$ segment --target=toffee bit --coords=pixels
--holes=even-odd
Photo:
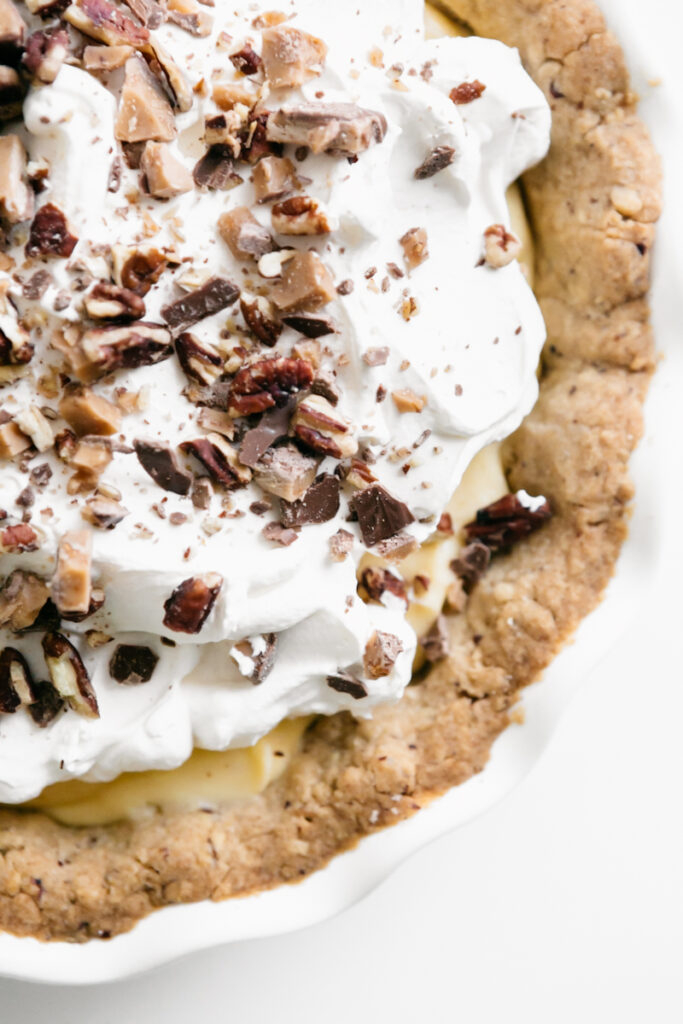
[[[481,97],[486,88],[486,86],[476,79],[471,82],[463,82],[451,89],[449,96],[453,103],[457,105],[463,105],[468,104]]]

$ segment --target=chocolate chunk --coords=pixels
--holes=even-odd
[[[159,659],[157,655],[148,646],[125,644],[118,644],[110,660],[109,667],[110,674],[118,683],[126,685],[135,685],[147,682],[151,679]]]
[[[396,635],[376,630],[366,644],[363,659],[364,673],[372,679],[383,678],[390,674],[398,656],[403,650],[403,644]]]
[[[462,105],[467,104],[481,97],[486,88],[486,86],[476,79],[474,81],[461,83],[450,91],[449,95],[451,100],[457,105]]]
[[[431,663],[435,663],[444,659],[449,655],[449,649],[448,634],[444,617],[440,615],[430,630],[420,641],[426,659]]]
[[[193,169],[192,176],[197,187],[215,191],[231,189],[242,183],[244,179],[235,171],[232,155],[221,145],[216,145],[209,148]]]
[[[350,502],[351,508],[357,515],[364,543],[368,547],[393,536],[414,521],[414,517],[406,505],[394,497],[379,484],[374,484],[354,494]]]
[[[262,64],[261,58],[253,49],[249,44],[245,44],[242,49],[231,54],[229,58],[236,70],[248,77],[257,73]]]
[[[34,703],[29,706],[28,711],[35,724],[41,728],[47,727],[65,707],[66,703],[59,693],[50,681],[37,681],[33,683]]]
[[[386,135],[387,123],[383,114],[348,103],[303,103],[298,106],[282,108],[268,116],[266,133],[269,141],[308,146],[314,154],[325,152],[335,156],[354,157],[365,150],[374,142],[380,143]]]
[[[236,207],[221,215],[218,221],[219,233],[237,260],[256,259],[275,250],[275,243],[268,229],[261,225],[247,207]]]
[[[327,685],[332,689],[338,692],[348,695],[357,700],[364,698],[368,695],[368,690],[364,683],[351,674],[340,670],[336,675],[327,677]]]
[[[416,179],[421,180],[429,178],[433,176],[446,167],[453,163],[455,156],[455,151],[453,147],[443,145],[434,148],[419,167],[415,170],[414,175]]]
[[[479,540],[475,540],[462,549],[459,555],[449,564],[452,570],[462,583],[463,589],[467,594],[471,593],[474,586],[484,574],[489,564],[491,556],[491,548]]]
[[[102,529],[114,529],[128,514],[128,510],[118,502],[100,495],[88,499],[85,506],[81,511],[82,517],[92,525]]]
[[[219,277],[212,277],[206,284],[189,294],[161,308],[161,315],[172,330],[179,332],[183,331],[204,318],[211,316],[233,304],[239,297],[240,289],[230,281]]]
[[[178,586],[164,604],[165,613],[163,623],[165,627],[176,632],[195,634],[200,632],[213,608],[222,586],[223,580],[219,574],[210,573],[202,576],[189,578]]]
[[[47,203],[38,209],[30,226],[29,239],[25,248],[26,256],[30,258],[41,256],[53,256],[67,258],[71,255],[77,243],[78,239],[70,230],[64,213],[52,203]]]
[[[189,493],[192,483],[192,476],[180,466],[173,451],[162,443],[135,440],[134,445],[136,454],[143,468],[155,482],[159,486],[165,490],[185,496]]]
[[[332,318],[324,314],[312,314],[301,313],[297,314],[292,314],[282,317],[283,323],[309,338],[317,338],[331,334],[336,333],[337,329]]]
[[[334,475],[324,474],[309,487],[302,498],[293,502],[281,501],[281,523],[287,528],[302,526],[308,524],[319,524],[327,522],[334,518],[339,511],[340,501],[340,494],[339,481]]]
[[[388,592],[400,599],[408,606],[408,600],[404,581],[387,569],[373,567],[369,567],[362,571],[359,587],[359,591],[364,599],[366,595],[369,600],[380,602],[384,593]]]
[[[551,518],[552,512],[549,502],[543,498],[532,499],[523,491],[519,491],[515,494],[508,494],[482,509],[478,510],[475,520],[464,527],[466,537],[468,541],[479,540],[489,548],[493,554],[509,550],[516,542],[538,529]]]
[[[288,433],[290,420],[295,404],[295,399],[291,398],[285,405],[271,409],[263,414],[257,426],[246,432],[242,440],[240,451],[240,460],[244,465],[254,468],[269,447]]]
[[[297,532],[292,529],[283,527],[281,523],[275,522],[270,522],[265,525],[262,531],[264,538],[286,547],[291,545],[297,540],[298,536]]]

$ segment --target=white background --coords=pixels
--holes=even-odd
[[[292,935],[222,947],[123,983],[80,989],[35,986],[0,980],[1,1024],[184,1024],[188,1021],[293,1024],[392,1021],[537,1024],[670,1023],[683,1021],[683,757],[683,599],[683,301],[683,263],[676,248],[683,246],[683,164],[679,154],[683,138],[682,13],[676,0],[603,0],[602,5],[627,45],[636,83],[667,168],[667,211],[659,251],[656,325],[663,358],[648,407],[649,429],[640,457],[667,457],[657,529],[664,532],[665,547],[659,582],[618,646],[582,684],[550,746],[529,777],[505,801],[482,818],[422,850],[360,904],[331,921]],[[656,89],[645,84],[654,77],[662,80]]]

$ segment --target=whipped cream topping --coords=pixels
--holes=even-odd
[[[509,223],[504,190],[522,171],[543,157],[549,141],[549,110],[513,51],[494,41],[475,38],[424,41],[421,0],[377,0],[372,4],[299,0],[288,23],[320,36],[330,48],[321,74],[295,89],[271,90],[260,105],[268,111],[303,102],[353,103],[385,115],[387,135],[352,162],[342,157],[308,155],[297,167],[307,193],[321,203],[333,230],[324,236],[276,237],[283,247],[316,250],[338,284],[352,281],[326,308],[338,331],[322,339],[322,369],[335,371],[340,406],[378,481],[413,513],[407,531],[419,544],[428,539],[472,458],[484,446],[512,433],[538,395],[535,370],[545,333],[540,311],[516,261],[497,270],[481,263],[488,226]],[[25,802],[53,782],[77,777],[104,782],[124,771],[175,767],[197,746],[213,749],[250,745],[285,717],[347,709],[358,716],[400,696],[410,679],[416,641],[401,600],[387,592],[380,603],[364,603],[356,593],[356,569],[365,551],[358,522],[350,522],[346,489],[337,515],[325,523],[305,525],[289,547],[264,538],[262,527],[278,513],[255,514],[249,507],[264,496],[255,483],[227,494],[216,486],[208,509],[158,487],[129,449],[135,438],[176,446],[202,435],[195,405],[182,395],[188,380],[175,356],[153,365],[118,371],[93,387],[114,402],[122,387],[145,398],[144,408],[127,414],[102,481],[121,494],[128,516],[112,530],[92,529],[94,583],[106,594],[103,607],[83,622],[62,624],[83,659],[99,703],[100,718],[90,720],[69,709],[41,730],[24,711],[0,716],[0,802]],[[235,165],[244,181],[229,191],[193,190],[163,202],[137,193],[140,173],[123,166],[119,190],[110,192],[112,163],[120,147],[113,132],[122,72],[99,80],[78,66],[63,65],[53,85],[32,87],[25,102],[22,135],[30,161],[47,164],[48,176],[36,204],[53,203],[65,212],[79,241],[70,258],[45,261],[52,279],[39,299],[26,298],[23,242],[12,251],[20,272],[8,275],[11,301],[31,323],[36,352],[27,375],[0,391],[0,408],[13,417],[32,403],[56,409],[57,402],[36,393],[36,381],[60,362],[48,339],[83,316],[78,276],[110,279],[105,248],[113,243],[173,249],[175,262],[145,296],[145,321],[163,323],[163,306],[181,296],[183,273],[226,277],[245,290],[259,275],[234,258],[216,228],[223,212],[244,205],[270,229],[270,205],[256,206],[248,165]],[[214,7],[212,33],[199,39],[168,23],[154,32],[192,83],[240,80],[228,57],[247,40],[260,49],[254,3]],[[34,455],[27,468],[48,464],[53,476],[37,489],[30,514],[42,542],[37,550],[2,555],[2,575],[20,568],[51,577],[61,536],[85,526],[81,513],[85,497],[66,492],[71,470],[52,451]],[[163,624],[165,602],[184,579],[215,572],[224,580],[214,607],[198,635],[172,631]],[[204,119],[218,112],[209,89],[197,89],[191,110],[176,115],[177,135],[170,150],[189,172],[204,153]],[[111,652],[117,643],[146,645],[160,658],[150,681],[123,687],[109,675]],[[400,650],[389,673],[373,680],[362,669],[365,646],[376,631],[398,638]],[[191,332],[213,345],[229,333],[235,345],[246,332],[236,306],[199,321]],[[21,520],[20,496],[29,483],[24,465],[2,462],[0,504],[14,523]],[[46,677],[39,633],[0,632],[0,645],[20,649],[37,679]],[[408,270],[400,240],[413,227],[426,231],[429,258]],[[429,179],[418,180],[414,172],[436,147],[452,147],[454,161]],[[272,669],[258,686],[248,675],[270,634],[278,634]],[[476,79],[487,87],[476,101],[458,106],[448,96],[455,85]],[[344,671],[361,681],[367,694],[361,699],[327,682]],[[354,536],[344,561],[330,557],[330,538],[342,528]],[[288,355],[302,336],[286,327],[276,345],[260,355]],[[425,401],[420,411],[401,411],[391,395],[410,391]],[[92,649],[85,634],[95,629],[115,639]],[[387,362],[372,367],[371,350],[388,348]],[[327,457],[317,471],[333,473],[337,460]],[[251,658],[241,641],[251,638]]]

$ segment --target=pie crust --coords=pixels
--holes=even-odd
[[[553,112],[552,146],[548,158],[524,177],[524,189],[536,242],[536,290],[548,327],[538,404],[522,426],[503,446],[510,487],[548,496],[556,513],[549,525],[494,562],[459,615],[449,618],[452,654],[411,687],[398,704],[378,710],[371,721],[356,721],[345,712],[312,725],[289,771],[259,796],[216,813],[186,812],[105,827],[69,829],[36,812],[0,811],[0,929],[44,939],[83,941],[124,932],[156,907],[205,899],[220,900],[301,879],[370,832],[398,821],[484,768],[492,742],[509,722],[519,689],[535,679],[603,594],[626,534],[632,488],[627,461],[642,431],[642,405],[654,365],[647,301],[651,253],[660,199],[660,173],[656,154],[636,111],[622,52],[592,0],[449,0],[441,5],[481,35],[494,37],[519,48],[526,67],[547,96]]]

